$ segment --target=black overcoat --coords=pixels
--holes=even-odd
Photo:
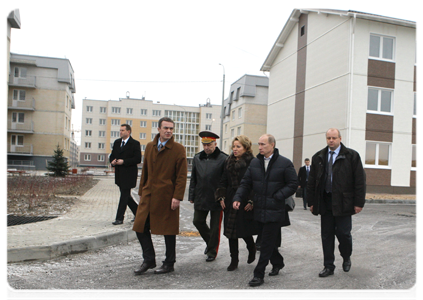
[[[138,171],[137,165],[141,162],[141,154],[140,143],[131,137],[130,136],[128,140],[122,150],[120,146],[122,142],[122,138],[115,140],[113,147],[112,152],[109,157],[109,161],[111,162],[115,159],[124,159],[124,165],[115,165],[115,184],[124,189],[128,189],[133,188],[136,186]]]

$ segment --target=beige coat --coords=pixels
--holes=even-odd
[[[157,146],[159,135],[158,133],[154,140],[147,144],[145,152],[142,173],[139,188],[140,202],[137,211],[135,221],[132,229],[137,232],[144,232],[144,226],[149,213],[150,215],[150,226],[152,234],[167,235],[175,235],[179,234],[179,207],[175,210],[171,210],[172,197],[183,201],[187,178],[187,162],[185,148],[180,144],[174,141],[173,136],[158,153]]]

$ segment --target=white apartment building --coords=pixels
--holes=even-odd
[[[274,134],[282,154],[293,160],[296,169],[302,166],[304,158],[311,156],[326,145],[325,133],[328,128],[335,127],[341,130],[342,142],[360,153],[367,176],[367,192],[415,193],[416,177],[416,22],[354,11],[349,11],[318,9],[294,9],[272,48],[260,70],[269,72],[268,132]]]
[[[208,130],[218,133],[220,132],[220,115],[221,105],[213,105],[208,101],[203,105],[197,107],[154,103],[150,100],[132,98],[128,97],[117,100],[101,100],[83,99],[83,106],[81,130],[80,166],[91,167],[109,167],[108,157],[115,140],[120,138],[119,132],[121,124],[129,124],[132,129],[132,137],[140,142],[143,155],[147,143],[153,140],[158,131],[158,120],[163,117],[170,117],[175,123],[174,135],[175,141],[185,145],[189,167],[192,164],[192,159],[196,153],[202,150],[198,132]]]

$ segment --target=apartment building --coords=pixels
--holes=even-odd
[[[269,72],[268,131],[275,135],[278,147],[284,155],[293,160],[294,164],[297,169],[303,164],[303,160],[325,146],[325,131],[332,126],[341,130],[342,142],[360,153],[367,176],[367,192],[415,193],[416,177],[416,22],[354,11],[315,9],[294,9],[272,48],[260,70]]]
[[[220,131],[220,113],[221,105],[212,105],[209,100],[203,105],[197,107],[154,103],[150,100],[132,98],[128,97],[107,101],[101,100],[83,99],[83,107],[81,131],[80,166],[93,167],[109,167],[108,157],[115,140],[120,138],[119,132],[121,124],[129,124],[132,129],[132,137],[140,142],[143,155],[148,142],[152,141],[157,133],[159,119],[163,117],[170,117],[175,123],[174,136],[175,140],[185,146],[187,154],[188,164],[191,165],[193,156],[200,151],[201,142],[197,133],[203,130]]]
[[[68,59],[17,54],[10,53],[10,68],[8,86],[8,117],[7,132],[8,146],[8,168],[22,168],[40,170],[45,170],[48,160],[51,160],[57,145],[64,150],[64,156],[69,159],[71,146],[71,113],[75,106],[74,98],[75,88],[74,71]]]
[[[269,79],[265,76],[258,76],[245,74],[231,85],[228,98],[224,102],[224,113],[222,147],[223,151],[229,154],[232,152],[232,142],[233,138],[239,135],[245,135],[249,137],[253,144],[253,150],[254,154],[258,154],[258,138],[266,132],[267,118],[267,104]]]

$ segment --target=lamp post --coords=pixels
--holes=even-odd
[[[222,92],[221,117],[220,135],[220,148],[222,151],[222,146],[223,132],[223,128],[224,110],[224,102],[225,78],[225,70],[224,66],[220,63],[219,63],[223,68],[223,77]]]

